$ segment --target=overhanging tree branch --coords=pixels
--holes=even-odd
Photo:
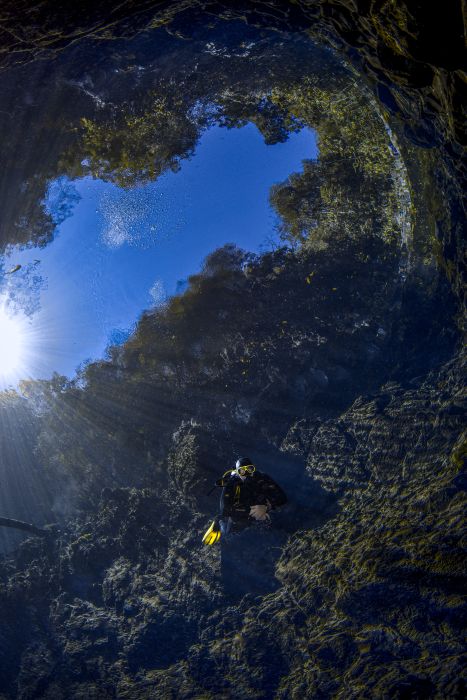
[[[44,530],[37,527],[32,524],[28,523],[18,520],[8,518],[0,517],[0,526],[13,528],[34,533],[34,534],[42,536],[46,536],[48,532]]]

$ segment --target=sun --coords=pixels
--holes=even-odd
[[[5,310],[5,308],[0,306],[0,389],[8,383],[13,381],[22,366],[24,357],[24,336],[21,319],[16,319],[9,316]]]

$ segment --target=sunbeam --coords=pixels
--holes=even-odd
[[[0,389],[8,386],[14,383],[16,379],[24,368],[26,335],[24,331],[24,323],[21,317],[11,317],[8,313],[3,303],[0,307]]]

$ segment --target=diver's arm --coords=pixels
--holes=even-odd
[[[263,474],[262,477],[262,482],[261,486],[264,500],[268,507],[268,510],[272,510],[280,507],[287,502],[287,497],[285,493],[282,489],[270,476]]]

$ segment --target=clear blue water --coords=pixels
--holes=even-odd
[[[124,190],[110,183],[86,178],[71,182],[64,177],[50,184],[46,206],[58,223],[54,241],[46,249],[11,250],[4,261],[5,270],[19,263],[23,269],[4,278],[4,287],[28,313],[28,375],[34,378],[49,378],[54,371],[69,376],[85,361],[104,357],[107,346],[124,342],[144,310],[164,302],[167,297],[183,290],[188,276],[199,270],[205,257],[216,248],[230,242],[250,252],[260,252],[276,242],[275,217],[268,203],[269,190],[272,184],[282,181],[293,172],[301,171],[302,160],[317,157],[315,134],[309,128],[291,135],[286,143],[267,146],[256,126],[251,124],[231,131],[216,126],[204,133],[192,158],[183,162],[180,172],[164,174],[157,182]]]

